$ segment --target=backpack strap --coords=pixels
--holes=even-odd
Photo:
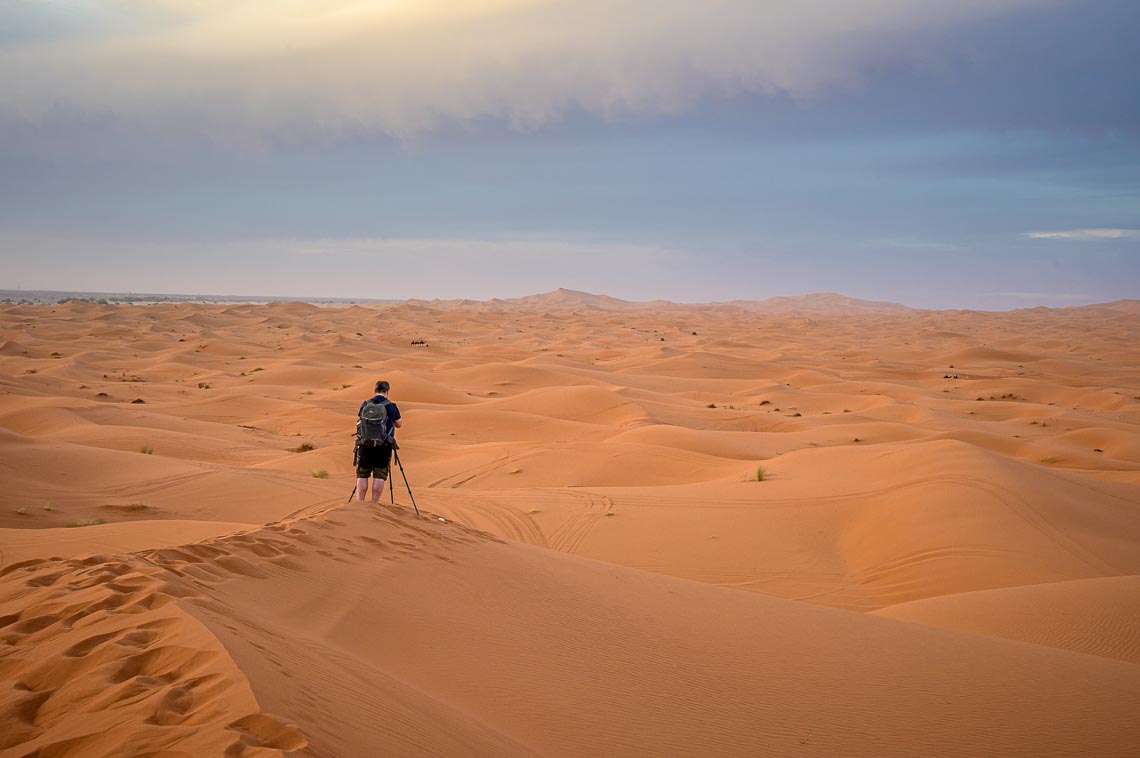
[[[360,418],[363,411],[367,404],[372,403],[387,406],[392,402],[385,397],[378,395],[365,401],[360,407],[358,414],[358,418]]]

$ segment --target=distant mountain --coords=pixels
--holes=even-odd
[[[1056,307],[1041,306],[1013,309],[1010,313],[1027,312],[1044,312],[1058,310],[1069,312],[1080,311],[1106,315],[1109,314],[1140,315],[1140,300],[1134,299],[1122,299],[1108,302]]]
[[[878,312],[885,313],[904,313],[914,310],[906,306],[894,302],[864,300],[834,293],[812,293],[798,296],[781,296],[758,301],[749,301],[739,300],[722,303],[722,305],[739,307],[748,312],[767,313],[806,313],[829,314],[860,313]]]
[[[488,304],[499,307],[560,309],[589,307],[607,310],[628,310],[699,307],[711,307],[749,312],[781,314],[786,313],[824,314],[865,313],[901,313],[913,310],[906,306],[889,302],[861,300],[833,293],[817,293],[795,296],[776,297],[759,301],[742,300],[694,305],[676,303],[663,300],[648,302],[637,302],[563,288],[551,292],[515,298],[491,300]]]
[[[560,288],[550,292],[515,298],[493,301],[499,303],[516,307],[533,308],[560,308],[591,307],[612,310],[625,310],[642,307],[646,304],[617,299],[607,295],[598,295],[564,288]]]
[[[1140,300],[1134,299],[1124,299],[1115,301],[1084,306],[1086,308],[1095,308],[1101,310],[1107,310],[1130,315],[1140,315]]]

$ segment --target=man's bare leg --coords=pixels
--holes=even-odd
[[[381,496],[385,486],[386,480],[377,477],[373,479],[372,498],[372,502],[379,502]]]
[[[366,478],[357,478],[356,499],[358,501],[364,501],[367,493],[369,480]]]

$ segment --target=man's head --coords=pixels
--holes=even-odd
[[[384,380],[378,380],[375,385],[375,390],[378,394],[382,394],[387,395],[390,390],[390,385],[388,381]]]

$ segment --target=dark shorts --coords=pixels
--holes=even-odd
[[[388,444],[376,447],[369,447],[361,445],[358,450],[356,464],[356,470],[357,478],[367,479],[371,476],[385,480],[389,478],[392,449]]]

